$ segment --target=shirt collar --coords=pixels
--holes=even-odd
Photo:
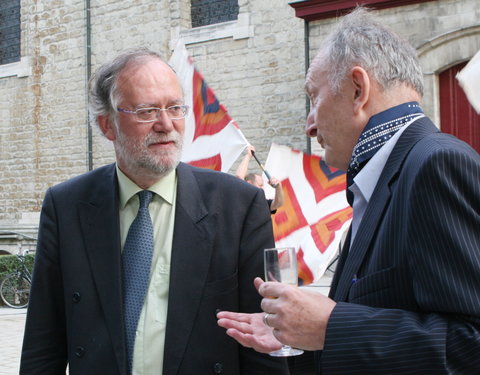
[[[362,132],[353,151],[349,169],[354,176],[363,166],[396,132],[413,119],[424,113],[417,102],[407,102],[388,109],[377,114],[371,117]]]
[[[175,188],[177,179],[176,178],[176,170],[174,169],[154,184],[147,189],[153,192],[162,198],[168,203],[172,205],[174,201]],[[123,209],[131,198],[142,189],[124,174],[116,164],[117,175],[119,187],[120,203],[120,208]]]
[[[407,123],[399,130],[383,145],[360,171],[353,180],[358,189],[362,194],[368,204],[371,197],[387,161],[393,149],[401,135],[413,122],[424,115],[421,115],[411,120]]]

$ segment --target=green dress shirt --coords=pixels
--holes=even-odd
[[[168,302],[170,264],[174,226],[177,180],[175,170],[168,174],[148,189],[155,193],[149,208],[154,230],[154,250],[151,268],[149,285],[143,308],[138,323],[133,356],[133,374],[141,375],[158,374],[162,372],[163,366],[164,345]],[[120,229],[122,252],[124,246],[128,230],[138,211],[140,201],[136,195],[142,189],[127,177],[117,166],[117,172],[120,196],[119,209]]]

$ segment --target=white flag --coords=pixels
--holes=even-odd
[[[460,85],[463,89],[469,101],[476,111],[476,112],[480,114],[480,50],[462,70],[458,73],[456,77],[458,80]]]
[[[169,63],[176,72],[184,89],[185,102],[190,108],[189,114],[186,119],[186,125],[184,141],[184,147],[181,160],[191,165],[227,172],[246,147],[248,143],[239,127],[229,115],[225,107],[220,104],[213,91],[206,83],[202,75],[196,70],[183,42],[179,39],[171,57]]]
[[[308,154],[283,146],[272,144],[265,166],[269,173],[281,181],[284,197],[284,204],[272,217],[276,247],[296,247],[300,284],[306,285],[318,282],[323,275],[328,265],[337,254],[338,246],[343,233],[349,226],[352,216],[352,210],[346,199],[346,174],[342,171],[327,166],[320,156]]]

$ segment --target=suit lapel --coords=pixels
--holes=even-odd
[[[87,201],[82,201],[78,203],[79,218],[84,238],[87,254],[94,279],[111,338],[119,366],[123,374],[126,359],[125,354],[125,343],[122,313],[121,270],[121,251],[119,227],[118,194],[118,186],[114,164],[104,169],[103,174],[95,177],[100,182],[92,185],[91,198]]]
[[[374,235],[377,231],[384,213],[388,206],[391,196],[391,186],[399,172],[406,157],[413,146],[426,135],[438,131],[434,124],[428,118],[423,117],[412,124],[406,129],[399,139],[392,152],[385,166],[372,195],[375,198],[369,202],[361,222],[354,240],[346,257],[344,266],[338,278],[338,284],[335,291],[334,300],[339,301],[347,301],[350,288],[353,280],[356,276],[369,249]]]
[[[343,268],[349,251],[350,246],[352,227],[350,223],[344,243],[340,250],[340,254],[337,263],[331,284],[329,293],[329,297],[332,298],[335,296],[337,285],[338,287],[339,278],[342,273]]]
[[[209,269],[215,223],[215,217],[208,213],[201,195],[199,187],[190,167],[180,164],[177,168],[178,181],[174,232],[172,248],[169,295],[164,358],[164,374],[169,375],[177,373],[188,343],[189,338],[195,322],[195,317],[199,308]]]

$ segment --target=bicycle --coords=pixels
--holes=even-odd
[[[16,254],[19,261],[19,265],[15,271],[7,275],[0,284],[0,296],[2,300],[7,306],[18,309],[26,307],[28,305],[30,290],[32,275],[26,266],[24,254]]]

